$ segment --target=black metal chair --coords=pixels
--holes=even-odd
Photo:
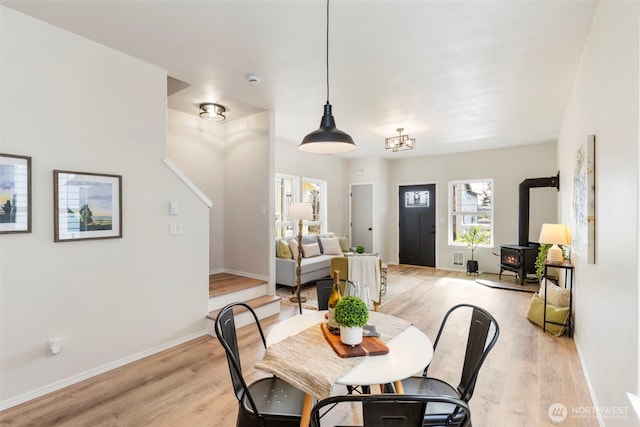
[[[266,349],[266,340],[258,318],[253,309],[245,303],[231,303],[222,308],[215,320],[215,333],[226,352],[233,388],[239,404],[236,427],[267,426],[299,426],[305,394],[291,385],[276,377],[271,377],[259,379],[250,384],[246,383],[242,373],[234,315],[234,308],[245,309],[252,315],[263,344]]]
[[[462,365],[462,371],[459,384],[455,387],[442,380],[427,376],[429,365],[424,370],[422,376],[411,377],[402,381],[404,392],[408,394],[415,394],[447,396],[457,398],[468,403],[472,396],[480,369],[490,351],[496,343],[499,335],[499,325],[491,314],[482,308],[469,304],[458,304],[450,309],[446,314],[443,320],[434,343],[434,354],[436,354],[437,348],[448,320],[451,314],[465,310],[470,311],[470,318],[465,355]],[[428,408],[425,417],[424,426],[442,426],[441,414],[434,414]],[[387,391],[391,391],[391,385],[386,385]],[[450,410],[456,409],[452,406]]]
[[[354,411],[359,411],[362,416],[362,427],[418,427],[423,425],[425,412],[436,406],[449,410],[454,408],[451,412],[443,413],[442,418],[443,422],[437,426],[450,426],[471,427],[471,417],[468,404],[459,399],[448,396],[413,395],[403,394],[360,394],[358,395],[349,395],[333,396],[322,400],[316,403],[312,410],[310,423],[310,427],[334,426],[341,421],[341,417],[344,412],[352,419]],[[324,417],[329,418],[325,423],[321,422]],[[341,405],[348,407],[341,411]]]

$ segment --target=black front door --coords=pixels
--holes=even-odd
[[[399,263],[404,264],[435,267],[435,242],[436,232],[435,221],[436,203],[435,184],[428,184],[424,185],[400,186],[399,195]]]

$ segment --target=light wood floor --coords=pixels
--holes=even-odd
[[[431,337],[435,337],[444,313],[455,303],[468,302],[484,307],[494,314],[502,329],[498,343],[483,366],[471,404],[473,423],[475,427],[552,426],[547,410],[552,403],[562,403],[571,414],[571,407],[592,407],[587,387],[573,341],[569,338],[551,336],[525,319],[531,294],[483,287],[462,274],[425,268],[389,265],[389,274],[417,275],[426,279],[424,284],[382,306],[381,311],[409,320]],[[206,336],[0,413],[0,426],[208,426],[235,427],[237,404],[232,391],[227,363],[217,339]],[[251,379],[265,375],[252,367],[264,352],[249,327],[239,331],[245,376]],[[277,321],[295,314],[295,307],[282,305],[281,313],[261,322],[267,331]],[[575,419],[570,416],[560,426],[598,426],[594,418]],[[437,351],[454,355],[462,350],[441,345]]]

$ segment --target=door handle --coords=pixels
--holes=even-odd
[[[372,231],[372,228],[370,227],[367,229],[370,231]]]

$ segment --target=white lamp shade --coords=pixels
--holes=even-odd
[[[549,224],[545,223],[542,227],[539,239],[539,243],[544,244],[552,244],[551,248],[549,248],[547,255],[547,261],[554,263],[560,263],[565,259],[562,250],[556,245],[566,245],[571,244],[572,240],[571,234],[567,225],[563,224]]]
[[[290,220],[312,220],[313,216],[312,205],[307,202],[294,202],[289,205],[289,210],[288,215]]]
[[[572,243],[572,238],[570,230],[566,224],[552,224],[544,223],[542,227],[539,239],[539,243],[546,244],[568,245]]]

